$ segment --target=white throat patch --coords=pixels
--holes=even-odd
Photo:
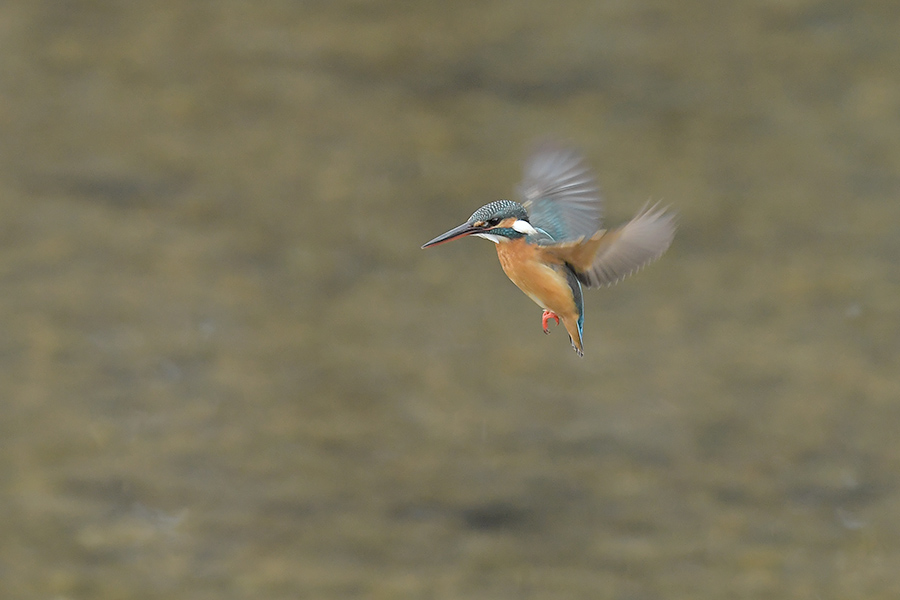
[[[509,241],[506,237],[500,236],[488,233],[475,233],[474,236],[483,238],[491,241],[497,244],[504,242]]]

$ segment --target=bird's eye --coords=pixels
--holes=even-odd
[[[498,225],[501,220],[499,217],[495,217],[490,219],[485,223],[489,226],[492,227]]]

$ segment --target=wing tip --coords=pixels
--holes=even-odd
[[[553,229],[552,234],[557,239],[574,239],[581,235],[591,235],[602,227],[603,206],[600,188],[583,152],[570,142],[549,137],[535,141],[525,161],[522,180],[517,187],[517,192],[523,205],[534,220],[534,226]]]
[[[596,257],[591,269],[579,274],[579,280],[590,287],[609,287],[638,272],[657,260],[669,249],[674,239],[677,228],[677,214],[668,205],[662,206],[660,200],[652,204],[649,200],[629,222],[619,230],[627,231],[632,243],[637,243],[639,253],[646,253],[642,260],[634,264],[629,264],[625,259],[623,264],[604,264],[604,259],[607,255]]]

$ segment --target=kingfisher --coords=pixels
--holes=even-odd
[[[493,201],[476,210],[467,221],[424,244],[422,249],[471,235],[494,241],[502,269],[511,281],[542,309],[542,327],[545,334],[550,332],[548,323],[551,318],[559,325],[561,319],[576,353],[583,357],[583,334],[584,312],[582,285],[592,288],[612,285],[658,258],[667,250],[673,240],[676,228],[674,215],[658,204],[647,204],[629,221],[618,228],[607,230],[602,227],[603,203],[598,186],[581,153],[572,147],[552,141],[539,144],[525,162],[523,179],[517,189],[520,202],[505,200]]]

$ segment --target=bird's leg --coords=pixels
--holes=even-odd
[[[558,326],[559,322],[559,318],[554,312],[544,309],[542,316],[542,324],[543,330],[545,334],[549,334],[550,332],[548,325],[548,321],[551,319],[554,319]]]

